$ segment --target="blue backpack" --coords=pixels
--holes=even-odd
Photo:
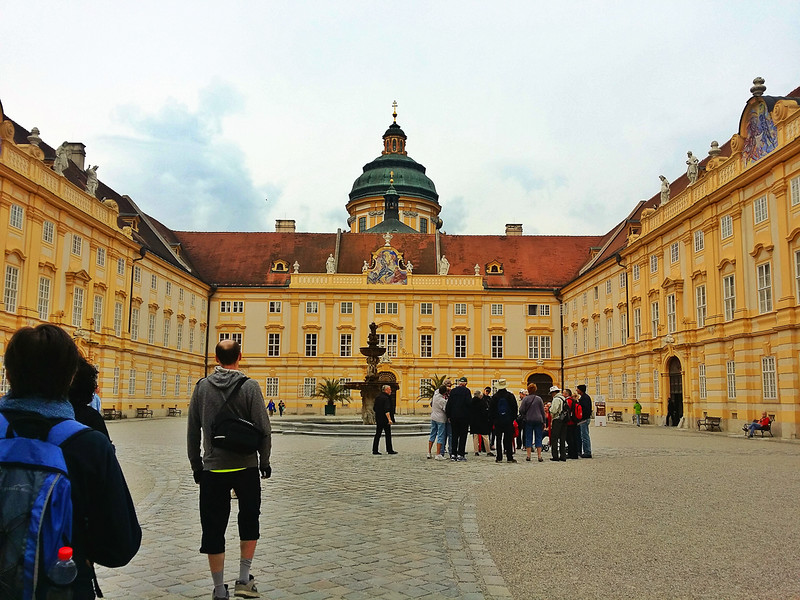
[[[71,486],[61,445],[74,435],[90,428],[73,420],[63,420],[50,428],[46,441],[18,436],[6,418],[0,413],[0,597],[30,600],[36,596],[37,587],[56,561],[59,547],[70,545],[72,534],[72,508]]]

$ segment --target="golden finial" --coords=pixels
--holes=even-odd
[[[398,105],[397,104],[396,100],[392,102],[393,110],[393,122],[396,123],[397,112],[396,109]]]
[[[393,171],[390,171],[390,185],[393,185]]]

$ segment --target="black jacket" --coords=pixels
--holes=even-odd
[[[78,574],[73,586],[73,600],[82,600],[95,597],[92,583],[93,571],[86,563],[87,559],[107,567],[118,567],[126,564],[138,553],[142,534],[131,496],[113,448],[108,438],[97,430],[87,430],[77,434],[61,446],[71,481],[73,508],[73,541],[74,560],[78,568]],[[4,411],[4,415],[18,434],[27,437],[46,437],[49,428],[60,420],[47,420],[31,413]]]
[[[592,401],[590,396],[586,393],[582,393],[579,401],[581,406],[582,412],[582,421],[585,420],[590,419],[592,415]]]
[[[490,403],[490,418],[493,424],[503,426],[511,425],[518,415],[518,406],[516,396],[506,389],[500,389],[493,396]],[[503,397],[505,398],[508,404],[508,410],[505,416],[499,414],[498,409],[499,400]]]
[[[470,430],[472,434],[487,435],[491,432],[491,425],[489,421],[489,402],[488,398],[484,396],[478,397],[473,396],[470,408],[471,415],[470,424]]]
[[[391,399],[389,395],[384,392],[380,392],[375,398],[374,407],[376,422],[382,424],[387,423],[386,413],[391,413]]]
[[[468,424],[470,420],[470,409],[472,394],[468,387],[459,385],[451,389],[447,402],[445,410],[447,416],[451,422],[456,422]]]

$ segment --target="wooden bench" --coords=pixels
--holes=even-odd
[[[175,406],[176,407],[168,407],[167,412],[167,416],[172,417],[177,416],[181,416],[182,412],[182,411]]]
[[[114,408],[102,408],[102,415],[105,420],[111,420],[120,419],[123,417],[122,412]]]
[[[770,416],[770,423],[766,426],[759,429],[754,430],[754,434],[760,432],[763,439],[765,432],[769,433],[770,437],[774,437],[774,436],[771,430],[771,427],[775,419],[774,416]],[[742,426],[742,428],[746,437],[749,435],[749,423]]]
[[[640,424],[649,424],[649,413],[645,413],[643,412],[639,414],[640,418]],[[634,413],[632,416],[632,423],[636,425],[636,416]]]
[[[622,417],[622,411],[610,411],[608,416],[608,420],[611,421],[615,421],[622,422],[623,418]]]
[[[698,429],[705,427],[707,431],[713,431],[715,428],[717,431],[721,431],[721,418],[719,417],[706,416],[702,419],[697,420]]]
[[[148,408],[137,408],[136,411],[136,417],[139,418],[153,417],[153,410],[152,410]]]

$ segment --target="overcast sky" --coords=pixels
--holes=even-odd
[[[346,228],[348,193],[364,165],[379,155],[395,99],[398,103],[398,120],[408,137],[408,155],[425,166],[440,196],[445,231],[452,234],[502,234],[506,223],[523,223],[525,233],[602,234],[624,218],[637,202],[658,192],[660,173],[673,180],[684,172],[687,149],[704,158],[713,139],[723,143],[734,134],[754,76],[765,77],[768,95],[783,95],[800,85],[800,2],[545,2],[406,1],[402,2],[209,2],[203,1],[59,2],[3,0],[0,10],[0,100],[7,115],[28,128],[39,126],[43,140],[55,147],[65,140],[87,144],[87,164],[99,164],[99,178],[122,194],[129,194],[144,211],[176,230],[274,231],[275,219],[296,219],[298,231],[327,232]]]

